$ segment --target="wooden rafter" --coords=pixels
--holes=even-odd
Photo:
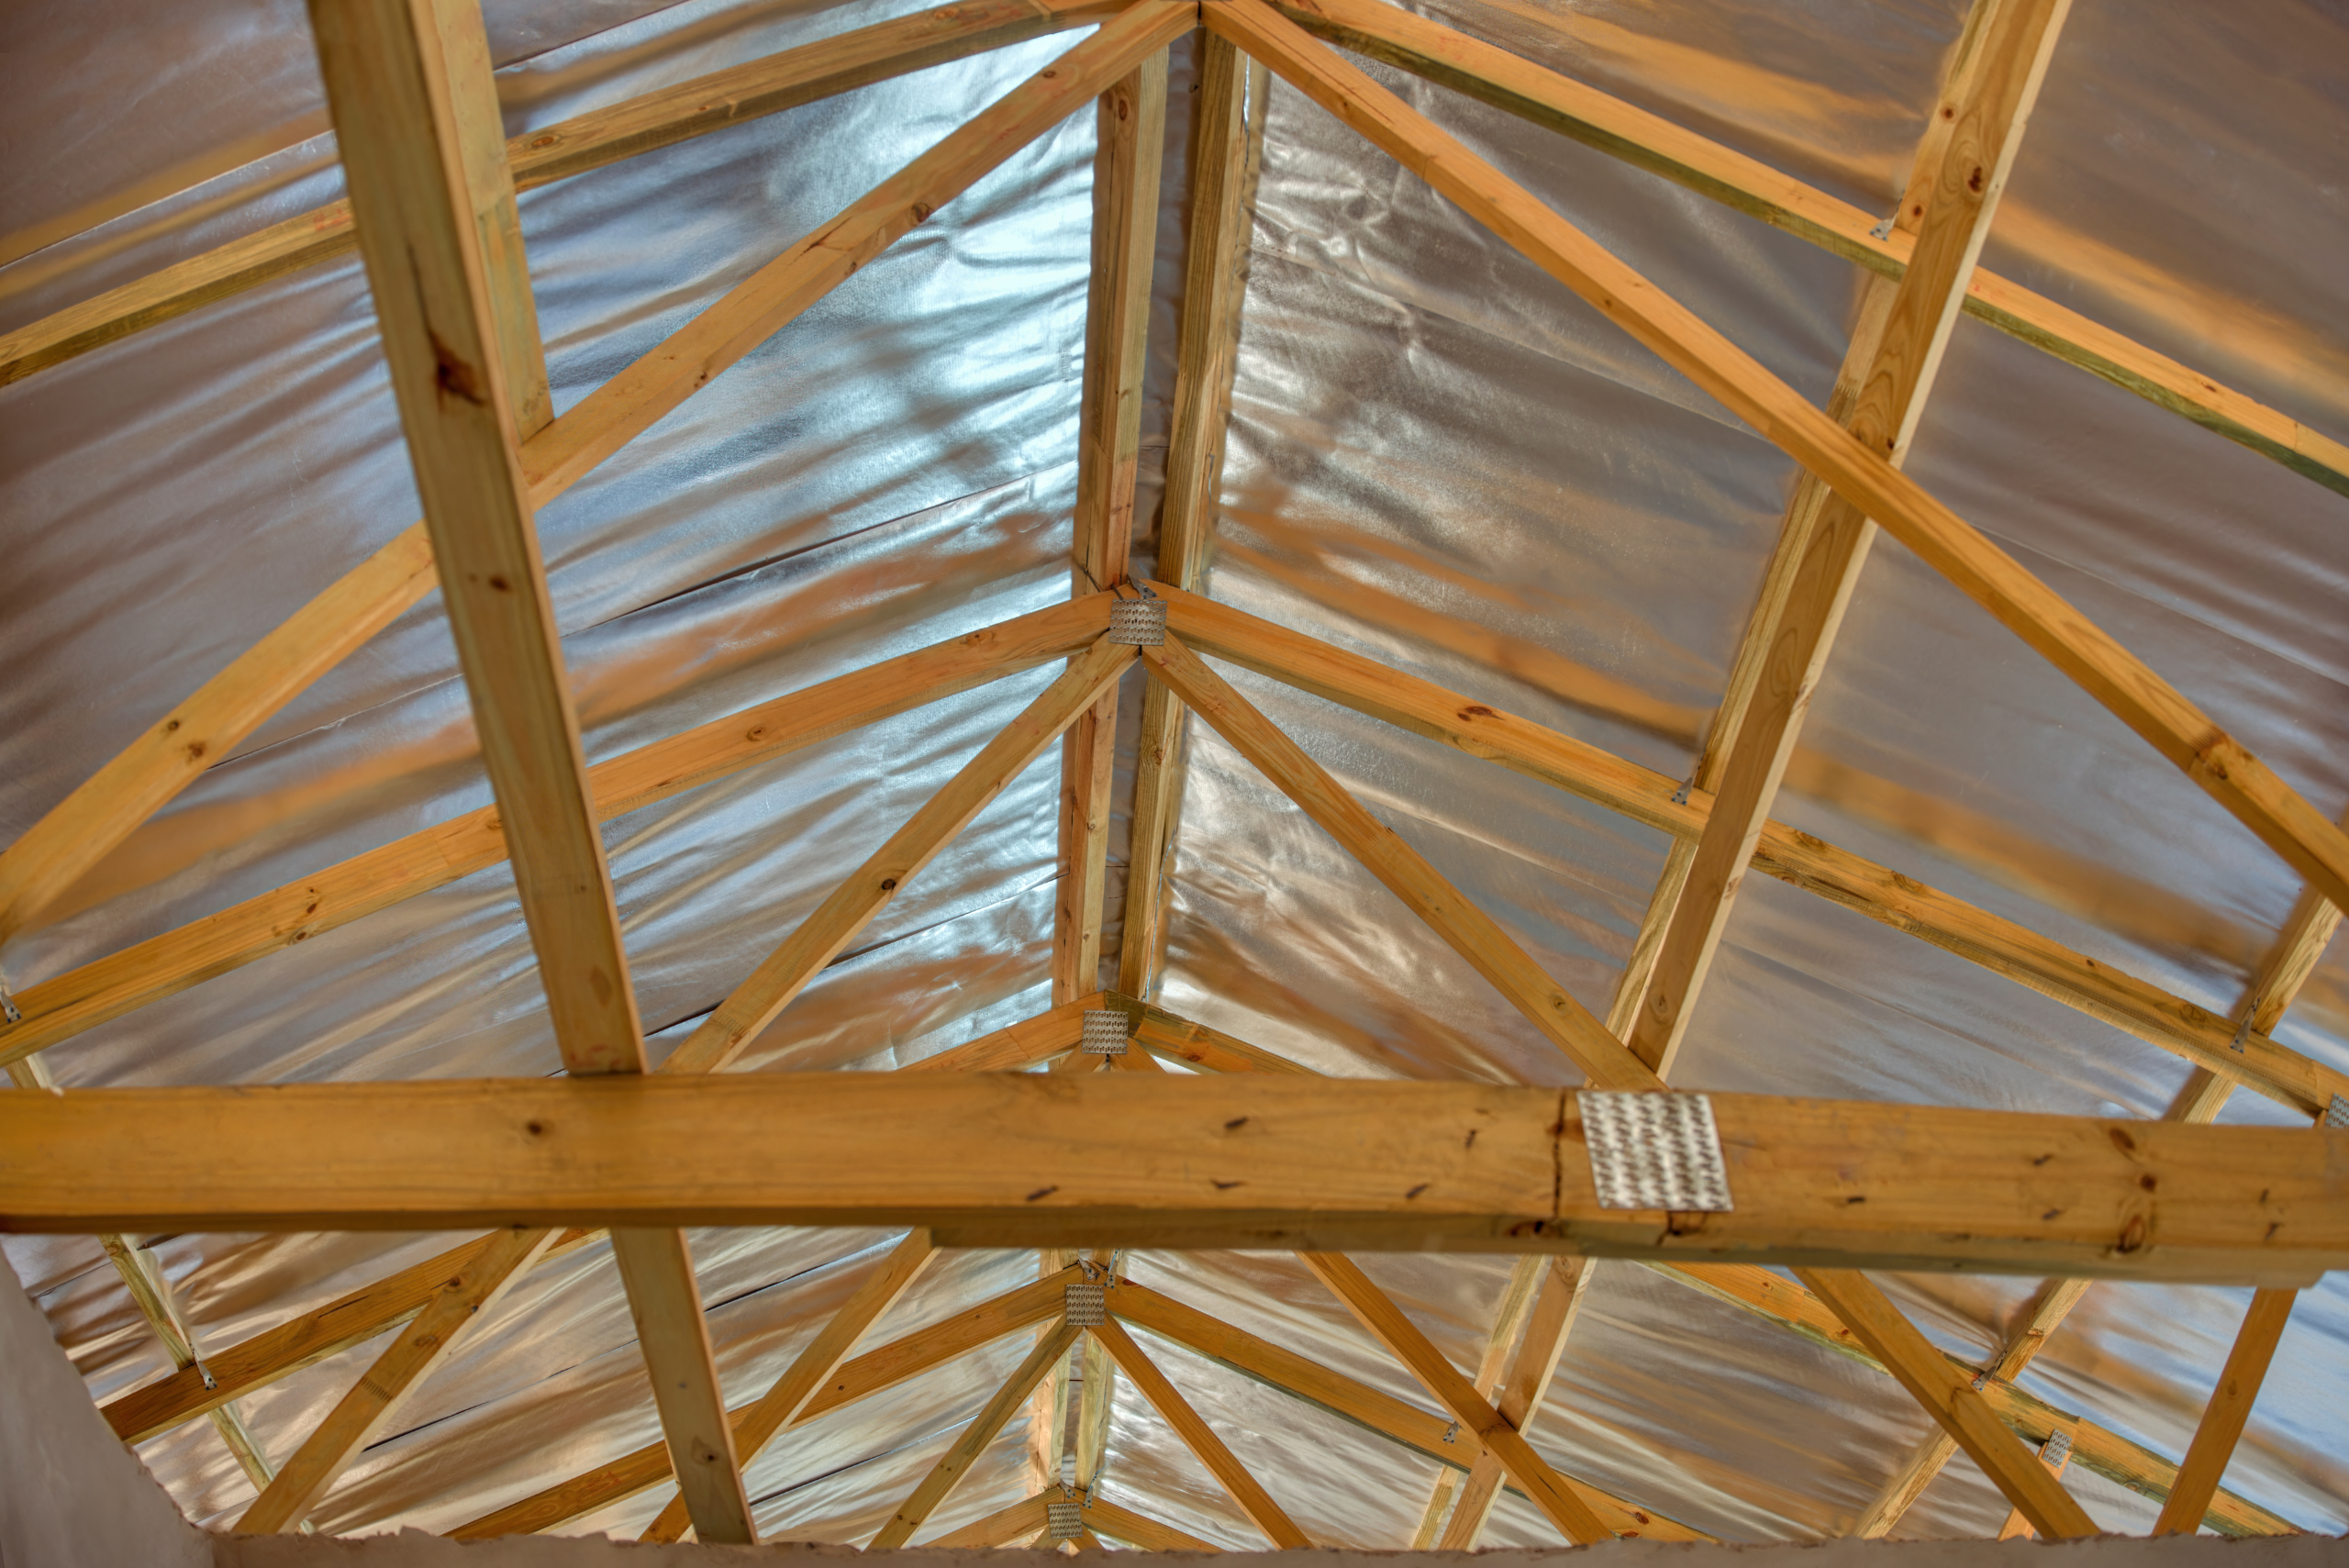
[[[1608,1088],[1653,1089],[1661,1084],[1494,921],[1461,895],[1419,854],[1372,815],[1290,739],[1171,634],[1164,645],[1141,651],[1153,674],[1234,747],[1459,953],[1595,1084]]]
[[[1484,1399],[1496,1400],[1508,1372],[1507,1359],[1532,1305],[1536,1291],[1552,1266],[1552,1260],[1536,1253],[1519,1257],[1504,1286],[1472,1385]],[[1440,1469],[1411,1544],[1416,1551],[1432,1547],[1456,1496],[1463,1476],[1448,1467]]]
[[[1097,23],[1117,11],[1119,0],[973,0],[842,34],[700,77],[525,133],[503,146],[516,190],[530,190],[637,155],[919,70],[1052,32]],[[347,254],[354,245],[349,204],[338,200],[0,336],[0,386],[275,278]]]
[[[1112,1319],[1087,1331],[1099,1340],[1127,1375],[1241,1510],[1277,1549],[1308,1548],[1314,1545],[1119,1323]]]
[[[1694,849],[1672,854],[1633,952],[1653,958],[1636,1000],[1620,997],[1616,1021],[1628,1021],[1631,1051],[1667,1077],[1742,879],[1765,828],[1818,681],[1876,531],[1859,510],[1806,472],[1792,495],[1762,597],[1741,646],[1731,684],[1695,779],[1716,796]],[[1913,260],[1898,284],[1874,284],[1837,382],[1847,406],[1829,409],[1868,449],[1899,464],[1912,439],[2070,0],[1978,0],[1956,78],[1932,115],[1921,164],[1938,140],[1941,154],[1915,202],[1905,202],[1894,220],[1916,233]]]
[[[1056,1363],[1063,1363],[1080,1330],[1063,1320],[1041,1340],[974,1418],[868,1544],[868,1550],[904,1546],[945,1499],[1019,1407]]]
[[[1259,0],[1224,0],[1204,10],[1203,20],[1282,75],[1570,288],[1907,545],[2136,732],[2333,901],[2349,906],[2349,839],[2201,710],[1988,539],[1722,336],[1442,130]]]
[[[2074,1539],[2099,1534],[2099,1528],[2031,1449],[2001,1420],[1988,1400],[1872,1286],[1859,1276],[1841,1271],[1806,1268],[1796,1272],[1813,1296],[1825,1302],[1852,1332],[1952,1436],[2044,1539]]]
[[[969,822],[1115,683],[1134,651],[1105,642],[1097,643],[1030,704],[807,917],[785,941],[740,983],[663,1065],[663,1072],[698,1073],[722,1071]]]
[[[1518,1432],[1525,1431],[1546,1395],[1595,1269],[1590,1260],[1547,1259],[1536,1308],[1526,1328],[1524,1339],[1511,1359],[1495,1403],[1500,1418]],[[1472,1551],[1476,1549],[1507,1469],[1489,1448],[1470,1470],[1436,1545],[1442,1550]]]
[[[1282,13],[1306,28],[1353,50],[1405,69],[1659,175],[1888,277],[1898,279],[1911,262],[1913,235],[1753,159],[1652,114],[1412,12],[1375,0],[1280,0]],[[1977,270],[1965,301],[1967,314],[2334,490],[2349,495],[2349,447],[2001,276]]]
[[[1249,239],[1248,186],[1262,143],[1264,104],[1250,101],[1251,65],[1228,40],[1208,33],[1200,38],[1191,157],[1190,218],[1171,429],[1154,574],[1190,590],[1201,581],[1219,490],[1237,353],[1238,328]],[[1163,684],[1152,683],[1145,691],[1140,719],[1119,986],[1135,996],[1148,995],[1157,957],[1163,897],[1163,869],[1176,813],[1184,709]]]
[[[1774,821],[1764,831],[1754,868],[1956,954],[2307,1114],[2321,1115],[2335,1093],[2349,1093],[2349,1076],[2207,1009],[1892,870]],[[1691,789],[1684,801],[1676,781],[1569,737],[1361,656],[1165,585],[1153,585],[1171,599],[1170,626],[1196,649],[1558,787],[1677,838],[1690,840],[1701,833],[1710,797]]]
[[[687,1239],[680,1229],[614,1227],[610,1238],[681,1499],[699,1540],[709,1543],[756,1544],[758,1537],[723,1396]]]
[[[495,811],[485,807],[414,834],[34,986],[18,998],[24,1020],[0,1029],[0,1060],[12,1062],[212,977],[498,862],[507,852]],[[1107,628],[1107,595],[1002,622],[763,703],[600,763],[587,772],[597,817],[605,820],[1082,649]]]
[[[951,1318],[849,1361],[822,1384],[789,1424],[797,1426],[889,1388],[1016,1331],[1057,1318],[1063,1310],[1066,1279],[1077,1277],[1073,1270],[986,1300]],[[459,1540],[548,1531],[672,1480],[666,1447],[657,1441],[493,1511],[450,1532]],[[748,1445],[742,1435],[757,1404],[734,1410],[739,1442]]]
[[[1090,281],[1079,435],[1072,595],[1120,589],[1128,578],[1141,436],[1141,419],[1166,112],[1167,57],[1162,49],[1097,99]],[[1055,1002],[1097,990],[1117,729],[1117,693],[1113,686],[1064,735],[1052,974]]]
[[[1192,26],[1196,10],[1170,0],[1142,0],[740,284],[521,447],[528,507],[544,506],[962,192]],[[295,696],[435,586],[439,580],[422,524],[402,533],[204,684],[43,818],[0,860],[0,939],[51,898]]]
[[[2193,1533],[2199,1529],[2243,1430],[2295,1303],[2298,1292],[2287,1289],[2256,1290],[2153,1532],[2156,1535]]]

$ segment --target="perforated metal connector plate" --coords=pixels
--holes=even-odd
[[[2324,1126],[2332,1129],[2349,1129],[2349,1097],[2336,1093],[2332,1096],[2324,1117]]]
[[[1074,1327],[1100,1327],[1107,1319],[1105,1285],[1097,1281],[1071,1282],[1065,1288],[1064,1311],[1067,1322]]]
[[[1086,1010],[1082,1016],[1081,1049],[1085,1052],[1105,1056],[1123,1055],[1128,1052],[1130,1026],[1130,1019],[1124,1012],[1114,1009]]]
[[[1720,1212],[1732,1209],[1721,1148],[1709,1099],[1701,1094],[1619,1093],[1586,1091],[1576,1095],[1599,1207],[1612,1209]]]
[[[2072,1445],[2071,1435],[2058,1428],[2051,1430],[2040,1451],[2040,1458],[2051,1468],[2061,1471],[2069,1456]]]
[[[1075,1501],[1049,1501],[1047,1505],[1047,1534],[1055,1540],[1077,1540],[1085,1531],[1081,1506]]]
[[[1165,642],[1167,625],[1167,606],[1164,599],[1119,599],[1111,606],[1107,638],[1111,644],[1132,646],[1162,646]]]

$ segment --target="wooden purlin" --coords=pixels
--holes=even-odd
[[[1063,1362],[1081,1330],[1063,1320],[1043,1337],[965,1428],[867,1545],[867,1551],[904,1546],[948,1496],[1019,1405],[1057,1362]]]

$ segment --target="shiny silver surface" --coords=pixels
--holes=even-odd
[[[1210,582],[1215,596],[1685,779],[1720,697],[1795,474],[1790,462],[1526,262],[1285,85],[1274,86]],[[592,761],[1063,596],[1074,485],[1094,139],[1082,116],[1008,163],[545,511],[541,534]],[[351,257],[219,303],[0,391],[0,842],[14,838],[161,712],[417,515],[360,268]],[[1815,761],[1777,816],[2221,1012],[2230,1011],[2299,891],[2296,875],[2102,709],[1896,543],[1877,543],[1802,737]],[[2349,437],[2349,20],[2326,6],[2076,3],[1983,262],[2334,437]],[[2328,815],[2349,801],[2349,500],[1971,319],[1959,322],[1909,469],[2217,717]],[[340,188],[300,6],[108,4],[10,24],[2,329],[330,200]],[[1189,727],[1161,1003],[1327,1073],[1575,1084],[1572,1065],[1216,735]],[[1566,1472],[1727,1540],[1801,1540],[1844,1531],[1929,1427],[1887,1377],[1640,1266],[1600,1263],[1532,1440]],[[1938,949],[1759,875],[1747,879],[1674,1074],[1675,1086],[2151,1117],[2186,1079],[2180,1061]],[[488,801],[437,596],[294,701],[0,952],[16,990]],[[813,105],[525,195],[520,204],[559,408],[1080,37],[1063,35]],[[508,876],[493,869],[231,973],[48,1052],[67,1086],[549,1073],[558,1063]],[[1644,106],[1872,210],[1890,208],[1963,14],[1957,0],[1442,0],[1430,13]],[[605,837],[656,1058],[1051,677],[1034,671],[623,817]],[[529,1275],[328,1496],[322,1529],[450,1529],[659,1436],[608,1253],[594,1245]],[[1232,681],[1602,1016],[1664,860],[1663,836],[1520,776],[1240,671]],[[742,1071],[893,1067],[1044,1009],[1053,913],[1057,753],[1024,773],[757,1042]],[[1841,360],[1860,280],[1847,262],[1580,146],[1376,66],[1372,71],[1817,400]],[[909,9],[905,5],[495,0],[489,15],[513,131]],[[1025,1332],[784,1434],[747,1469],[763,1536],[863,1542],[1030,1348]],[[1146,1349],[1313,1540],[1394,1547],[1418,1525],[1434,1463],[1147,1335]],[[2248,1296],[2217,1288],[2098,1284],[2021,1382],[2173,1458],[2191,1435]],[[2305,1292],[2227,1483],[2307,1529],[2349,1527],[2349,1284]],[[715,1230],[691,1236],[729,1397],[753,1397],[842,1303],[893,1235]],[[199,1236],[156,1243],[203,1342],[224,1347],[458,1241],[457,1236]],[[1433,1404],[1298,1263],[1284,1255],[1141,1254],[1133,1278],[1430,1410]],[[8,1237],[5,1248],[101,1402],[169,1369],[94,1240]],[[1170,1428],[1121,1382],[1102,1494],[1229,1547],[1261,1540]],[[1508,1260],[1375,1256],[1364,1262],[1458,1366],[1477,1362]],[[1172,395],[1192,46],[1176,47],[1139,528],[1155,505]],[[1904,1276],[1882,1281],[1937,1344],[1986,1360],[2037,1282]],[[878,1344],[1036,1278],[1032,1254],[962,1253],[934,1267],[870,1337]],[[140,1450],[191,1517],[225,1528],[253,1491],[202,1421]],[[246,1399],[251,1429],[284,1458],[381,1347],[362,1344]],[[2336,942],[2277,1038],[2349,1068],[2349,957]],[[930,1523],[939,1534],[1036,1491],[1020,1415]],[[1902,1521],[1902,1535],[1994,1534],[2008,1506],[1961,1457]],[[1115,953],[1141,676],[1123,688],[1106,952]],[[2107,1529],[2146,1530],[2156,1506],[2074,1465],[2065,1481]],[[1486,1544],[1555,1540],[1530,1504],[1504,1494]],[[633,1535],[666,1499],[655,1490],[566,1527]],[[2225,1118],[2284,1125],[2277,1106],[2243,1095]]]

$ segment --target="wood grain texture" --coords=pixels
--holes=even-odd
[[[1627,161],[1895,280],[1910,264],[1914,235],[1897,226],[1878,235],[1878,217],[1674,123],[1433,21],[1377,0],[1282,0],[1281,12],[1302,27],[1352,50],[1402,68]],[[1967,314],[2334,490],[2349,495],[2349,447],[2010,280],[1977,270],[1964,302]]]
[[[678,1229],[614,1228],[612,1244],[685,1511],[703,1542],[754,1545],[759,1540],[741,1478],[732,1427],[720,1388],[687,1239]]]
[[[17,1231],[470,1228],[501,1224],[931,1226],[945,1246],[1231,1246],[1577,1251],[1589,1255],[2301,1285],[2349,1259],[2349,1131],[2214,1127],[1736,1095],[1712,1095],[1736,1210],[1677,1218],[1598,1208],[1574,1098],[1551,1088],[1237,1075],[994,1073],[670,1076],[68,1091],[61,1095],[0,1095],[0,1228]],[[778,1144],[799,1151],[785,1164],[765,1156]]]
[[[409,1326],[330,1410],[236,1523],[239,1534],[267,1534],[292,1529],[321,1500],[337,1477],[394,1416],[401,1401],[453,1354],[464,1329],[493,1308],[507,1290],[557,1240],[555,1231],[515,1230],[493,1237],[462,1272],[442,1283]]]
[[[1898,539],[2119,717],[2336,903],[2349,905],[2349,839],[2187,698],[2000,549],[1711,328],[1470,150],[1259,0],[1224,0],[1204,12],[1205,22],[1274,69],[1575,293]]]
[[[473,194],[466,188],[466,128],[478,139],[497,115],[484,46],[476,53],[442,49],[434,0],[315,0],[312,22],[381,336],[486,770],[496,799],[559,1051],[573,1073],[642,1070],[641,1034],[537,536]]]
[[[971,0],[845,33],[688,81],[525,133],[503,144],[514,187],[529,190],[660,148],[866,85],[1038,36],[1097,22],[1118,10],[1117,0]],[[348,254],[354,246],[349,203],[339,201],[274,225],[0,336],[0,386],[276,278]]]
[[[1539,1298],[1494,1401],[1501,1418],[1519,1432],[1526,1430],[1548,1391],[1595,1269],[1589,1260],[1544,1260]],[[1475,1463],[1460,1488],[1458,1498],[1436,1544],[1442,1550],[1475,1551],[1506,1472],[1499,1456],[1489,1449]]]
[[[685,1074],[721,1072],[963,828],[1116,682],[1135,651],[1104,642],[1095,644],[989,742],[855,871],[714,1010],[662,1065],[662,1073]]]
[[[1572,1484],[1557,1474],[1518,1431],[1459,1373],[1409,1318],[1348,1258],[1325,1252],[1300,1253],[1307,1265],[1344,1303],[1361,1323],[1401,1361],[1465,1430],[1472,1432],[1556,1528],[1575,1544],[1588,1545],[1612,1537],[1612,1532]]]
[[[483,809],[435,826],[31,987],[18,998],[24,1021],[0,1028],[0,1062],[14,1062],[129,1011],[503,860],[507,848],[495,809]],[[587,773],[599,820],[623,814],[878,721],[1082,650],[1107,628],[1108,595],[1048,608],[905,654],[700,726],[596,765]]]
[[[1314,1545],[1125,1330],[1113,1319],[1087,1331],[1101,1342],[1150,1403],[1244,1514],[1277,1549],[1308,1548]]]
[[[826,1380],[791,1424],[802,1424],[894,1386],[1004,1336],[1058,1317],[1064,1302],[1065,1280],[1055,1277],[1022,1286],[851,1360]],[[449,1533],[458,1540],[548,1531],[672,1479],[666,1445],[657,1441],[474,1519]],[[739,1434],[756,1403],[732,1411]]]
[[[1714,771],[1699,766],[1699,780],[1716,791],[1705,828],[1686,864],[1625,1041],[1635,1054],[1666,1076],[1794,751],[1803,721],[1875,533],[1865,515],[1805,473],[1788,503],[1778,554],[1789,569],[1772,574],[1763,606],[1747,629],[1751,684],[1733,687],[1713,735],[1734,731]],[[1918,236],[1910,264],[1882,309],[1865,308],[1838,383],[1852,389],[1849,410],[1830,409],[1858,441],[1896,465],[1902,462],[1922,410],[2070,0],[1981,0],[1975,11],[1988,19],[1966,39],[1966,66],[1929,120],[1928,142],[1940,144],[1936,166],[1895,220],[1914,224]],[[1742,712],[1727,709],[1742,695]]]
[[[1798,1275],[1813,1296],[1825,1303],[1892,1374],[1952,1436],[2045,1539],[2077,1539],[2099,1534],[2099,1527],[2022,1440],[2009,1429],[1961,1369],[1954,1366],[1867,1282],[1836,1270],[1798,1269]]]
[[[988,1400],[867,1545],[867,1551],[904,1546],[946,1498],[1019,1406],[1057,1364],[1063,1364],[1081,1330],[1063,1321],[1041,1338],[1030,1354]]]
[[[2154,1535],[2193,1533],[2200,1527],[2248,1418],[2299,1294],[2289,1289],[2264,1289],[2254,1292],[2241,1328],[2153,1531]]]
[[[1651,1090],[1661,1084],[1493,920],[1470,902],[1403,840],[1379,821],[1294,741],[1170,633],[1165,645],[1141,651],[1152,673],[1229,742],[1472,965],[1598,1087]]]
[[[2320,1114],[2333,1093],[2349,1093],[2349,1075],[2279,1044],[2257,1029],[2242,1032],[2229,1018],[1890,869],[1773,820],[1762,834],[1754,868],[1942,948],[2310,1115]],[[1433,684],[1165,584],[1153,585],[1170,598],[1170,627],[1193,648],[1538,779],[1687,841],[1698,837],[1710,807],[1710,795],[1693,788],[1683,802],[1675,780]]]

